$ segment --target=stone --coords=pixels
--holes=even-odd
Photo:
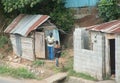
[[[18,57],[19,56],[14,56],[14,59],[17,59]]]
[[[21,58],[16,58],[18,59],[14,59],[13,62],[18,63],[22,62],[21,61]]]
[[[44,70],[41,70],[40,73],[43,74],[44,72]]]
[[[10,56],[8,56],[8,60],[11,61],[12,61],[12,57]]]

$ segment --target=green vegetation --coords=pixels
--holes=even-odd
[[[0,36],[0,48],[3,48],[4,45],[7,44],[9,40],[8,39],[6,36]]]
[[[35,60],[33,63],[34,66],[38,67],[39,66],[43,66],[45,62],[41,60]]]
[[[115,0],[100,0],[99,5],[98,3],[99,16],[103,18],[104,21],[108,21],[112,20],[117,19],[120,17],[120,9],[117,2],[119,1]]]
[[[66,57],[67,56],[67,52],[66,51],[62,51],[61,53],[61,57]]]
[[[12,11],[17,9],[24,8],[26,6],[32,7],[38,3],[44,0],[1,0],[4,6],[4,10],[7,12],[12,12]]]
[[[17,69],[5,66],[0,66],[0,74],[3,75],[12,76],[18,78],[30,78],[34,79],[35,77],[35,75],[27,70],[28,69],[22,68],[17,68]]]
[[[51,16],[51,21],[60,29],[62,29],[67,32],[68,31],[70,31],[73,26],[73,18],[72,11],[69,9],[65,8],[64,3],[65,5],[65,0],[0,0],[0,4],[2,9],[0,10],[4,10],[3,16],[4,15],[10,17],[13,19],[13,17],[15,17],[19,14],[21,13],[26,14],[43,14]]]
[[[88,80],[92,80],[96,81],[97,79],[94,78],[88,74],[75,72],[75,71],[71,69],[70,71],[69,69],[69,74],[68,72],[69,76],[73,76],[83,78]]]

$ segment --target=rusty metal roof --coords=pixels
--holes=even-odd
[[[99,31],[107,33],[120,33],[120,20],[116,20],[112,21],[104,23],[101,24],[88,27],[86,28],[89,30],[95,31]]]
[[[37,27],[44,23],[44,22],[48,20],[48,18],[51,18],[49,16],[45,15],[29,15],[21,14],[15,18],[10,25],[6,28],[4,32],[6,33],[19,34],[23,36],[27,36],[30,32],[36,29],[37,29]]]

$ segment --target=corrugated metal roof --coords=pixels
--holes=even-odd
[[[45,15],[28,15],[20,14],[20,15],[16,17],[10,25],[6,28],[4,32],[6,33],[19,34],[23,36],[27,36],[32,30],[36,30],[35,29],[46,21],[49,19],[47,18],[51,18],[49,16]]]
[[[86,28],[89,30],[95,31],[99,31],[107,33],[120,33],[120,20],[115,20],[113,21],[112,21],[100,24],[101,25],[96,25],[88,27]]]
[[[66,0],[65,7],[66,5],[66,8],[76,7],[80,7],[91,6],[96,6],[96,4],[100,1],[98,0]]]

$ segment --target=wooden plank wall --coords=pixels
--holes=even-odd
[[[21,41],[20,40],[21,46],[21,50],[22,54],[21,52],[22,56],[21,57],[32,61],[35,60],[34,50],[33,50],[34,48],[33,43],[33,39],[31,38],[24,37],[20,37]],[[15,35],[10,35],[10,37],[13,49],[13,54],[19,56],[21,55],[18,53],[18,51],[17,46],[18,42],[16,42],[17,37],[16,39]]]
[[[35,32],[35,52],[36,58],[45,58],[45,42],[44,33],[42,32]]]
[[[22,51],[22,57],[29,60],[34,61],[35,60],[34,49],[33,51],[34,47],[33,44],[33,40],[34,39],[30,38],[21,37]]]

